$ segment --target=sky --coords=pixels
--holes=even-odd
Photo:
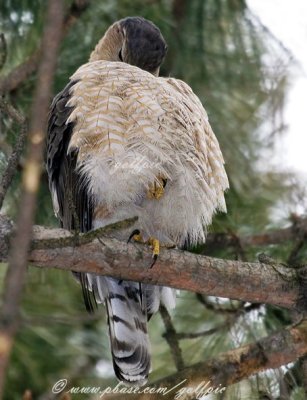
[[[285,46],[292,54],[298,63],[298,67],[292,72],[291,86],[287,97],[287,101],[285,111],[285,122],[288,126],[288,130],[278,145],[276,157],[282,163],[283,167],[288,167],[298,172],[303,180],[307,182],[307,126],[306,122],[307,114],[307,0],[247,0],[247,4],[254,14],[258,16],[261,21]]]

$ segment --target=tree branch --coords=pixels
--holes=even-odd
[[[6,61],[7,57],[7,45],[5,37],[3,33],[0,33],[0,71],[1,71]]]
[[[174,327],[169,313],[167,309],[162,305],[161,307],[160,305],[160,314],[164,324],[166,330],[163,336],[166,340],[170,348],[172,355],[176,368],[178,371],[183,369],[184,367],[184,361],[182,356],[182,352],[180,347],[177,335],[177,333]]]
[[[74,0],[71,5],[65,17],[64,21],[63,34],[65,35],[71,27],[76,21],[84,12],[88,7],[90,3],[90,0]]]
[[[134,400],[159,400],[162,398],[166,400],[173,400],[177,393],[180,400],[186,400],[202,397],[210,387],[216,389],[221,389],[230,385],[238,382],[254,374],[267,369],[274,369],[294,361],[307,353],[307,321],[305,320],[298,325],[277,332],[254,343],[243,346],[226,352],[219,355],[213,359],[195,364],[176,373],[151,384],[150,388],[166,388],[170,391],[162,396],[161,392],[148,394],[144,393],[133,395],[129,394],[129,399]],[[116,400],[127,399],[127,394],[122,395],[110,395],[104,398]],[[187,388],[192,389],[188,394]],[[199,392],[202,388],[203,392]],[[179,385],[172,390],[176,385]]]
[[[21,64],[16,67],[6,76],[0,79],[0,93],[4,93],[13,91],[17,89],[37,68],[40,57],[40,49],[36,49],[30,57],[25,61]]]
[[[25,117],[17,110],[10,104],[5,101],[5,100],[0,98],[0,110],[2,110],[20,125],[20,132],[11,155],[10,156],[6,167],[0,182],[0,209],[2,208],[3,202],[8,189],[10,186],[17,169],[24,145],[26,137],[27,129],[27,123]]]
[[[150,269],[152,251],[145,245],[134,243],[125,243],[112,238],[112,230],[117,228],[113,226],[89,233],[91,242],[85,233],[77,238],[73,234],[61,229],[46,229],[42,227],[34,227],[34,239],[28,260],[37,266],[84,272],[90,272],[102,275],[112,276],[116,278],[167,286],[220,297],[224,297],[257,303],[263,303],[272,304],[292,309],[299,307],[302,293],[307,292],[304,288],[304,269],[300,270],[293,269],[277,262],[263,263],[257,262],[253,263],[213,258],[173,249],[161,249],[161,253],[154,268]],[[8,247],[8,228],[4,237],[0,238],[0,260],[6,260]],[[0,220],[0,234],[2,230],[1,226],[4,222]],[[93,240],[94,236],[99,237]]]
[[[31,241],[34,216],[36,204],[36,197],[39,185],[43,155],[46,118],[51,94],[51,87],[56,66],[57,54],[60,42],[63,23],[63,0],[49,0],[48,5],[46,22],[42,42],[42,56],[39,67],[35,96],[32,105],[28,152],[26,159],[22,183],[22,192],[16,232],[11,242],[11,248],[9,254],[9,265],[5,279],[5,286],[0,321],[0,399],[2,396],[6,371],[13,342],[18,326],[18,312],[21,300],[22,291],[25,280],[27,263],[27,257]]]
[[[0,93],[4,93],[13,91],[17,89],[29,76],[37,70],[39,62],[41,55],[42,47],[42,43],[39,46],[28,59],[19,65],[15,68],[6,76],[0,79]],[[74,0],[69,9],[65,17],[64,22],[64,26],[62,32],[62,39],[67,32],[74,23],[82,14],[87,8],[90,3],[90,0]]]
[[[281,244],[291,240],[297,239],[298,233],[306,238],[307,234],[307,218],[294,218],[292,215],[292,226],[285,228],[273,230],[269,232],[262,234],[245,236],[239,237],[240,243],[243,247],[248,246],[266,246],[272,244]],[[232,246],[232,247],[237,245],[238,237],[235,235],[227,233],[209,233],[207,237],[206,242],[203,247],[204,251],[210,251],[227,247]]]
[[[178,340],[189,339],[194,339],[215,334],[227,328],[228,330],[231,325],[231,323],[229,319],[228,318],[225,322],[220,324],[213,328],[204,331],[196,332],[176,332],[176,337]]]
[[[253,303],[249,305],[246,305],[246,302],[240,302],[240,304],[234,307],[234,306],[225,305],[217,304],[217,302],[212,302],[208,300],[208,297],[203,295],[199,293],[196,294],[196,299],[208,309],[216,313],[222,314],[230,316],[233,316],[245,314],[261,307],[263,305],[260,303]]]

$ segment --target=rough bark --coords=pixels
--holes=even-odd
[[[269,259],[266,263],[256,262],[245,262],[213,258],[173,249],[161,249],[161,253],[155,266],[150,270],[151,258],[151,249],[145,245],[133,243],[128,244],[112,238],[112,229],[121,228],[116,225],[77,237],[63,229],[46,229],[42,227],[34,227],[34,239],[28,260],[36,266],[94,273],[118,278],[174,287],[215,296],[224,297],[257,303],[266,303],[293,309],[299,306],[303,290],[298,271],[273,261]],[[5,235],[0,241],[0,260],[6,260],[8,245],[8,239]]]

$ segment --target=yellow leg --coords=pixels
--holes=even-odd
[[[153,256],[158,256],[160,253],[160,244],[159,240],[156,239],[151,237],[151,238],[148,239],[147,243],[152,246],[153,252]]]

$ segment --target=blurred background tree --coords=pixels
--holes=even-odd
[[[282,203],[287,205],[289,213],[295,209],[300,190],[291,174],[281,170],[272,169],[268,161],[273,153],[276,136],[282,134],[285,127],[282,119],[292,57],[253,18],[244,0],[135,0],[73,1],[67,0],[66,5],[71,14],[70,24],[62,44],[54,88],[55,94],[63,88],[76,68],[87,61],[91,50],[112,22],[129,15],[140,15],[153,21],[161,30],[169,46],[168,55],[160,74],[177,77],[188,82],[204,104],[224,154],[231,187],[227,195],[228,214],[217,216],[211,232],[228,233],[237,238],[285,226],[288,221],[275,217]],[[69,273],[61,271],[29,269],[27,284],[21,313],[22,326],[16,341],[8,374],[5,400],[19,400],[26,389],[31,389],[34,399],[47,400],[54,382],[65,377],[71,386],[115,386],[103,306],[95,316],[88,316],[84,310],[80,288]],[[197,296],[193,293],[181,292],[178,297],[178,306],[172,314],[172,320],[177,332],[198,332],[210,330],[208,334],[192,339],[181,339],[179,344],[182,351],[181,360],[187,365],[212,357],[221,352],[258,339],[291,322],[292,316],[286,311],[262,305],[252,305],[230,300]],[[45,0],[2,0],[0,7],[0,30],[5,36],[6,46],[0,47],[1,59],[5,59],[0,76],[5,77],[18,66],[24,64],[37,53],[44,24]],[[261,374],[228,388],[226,394],[215,396],[219,399],[262,399],[265,393],[273,398],[305,399],[297,364]],[[167,340],[163,318],[156,316],[150,323],[149,329],[152,343],[153,371],[150,378],[151,382],[175,371],[176,367]],[[242,247],[238,238],[236,246],[200,246],[192,251],[223,257],[254,260],[260,247]],[[27,116],[36,76],[32,73],[16,87],[5,94],[6,98]],[[5,167],[18,133],[18,127],[4,115],[0,122],[0,171]],[[53,213],[46,176],[44,176],[40,192],[36,223],[57,226]],[[284,243],[265,250],[275,257],[285,261],[291,256],[298,264],[307,253],[303,245],[293,255],[293,243]],[[18,199],[20,175],[24,163],[21,159],[17,174],[6,198],[3,211],[14,219]],[[92,398],[84,395],[74,395],[74,399]],[[0,268],[2,282],[6,268]]]

